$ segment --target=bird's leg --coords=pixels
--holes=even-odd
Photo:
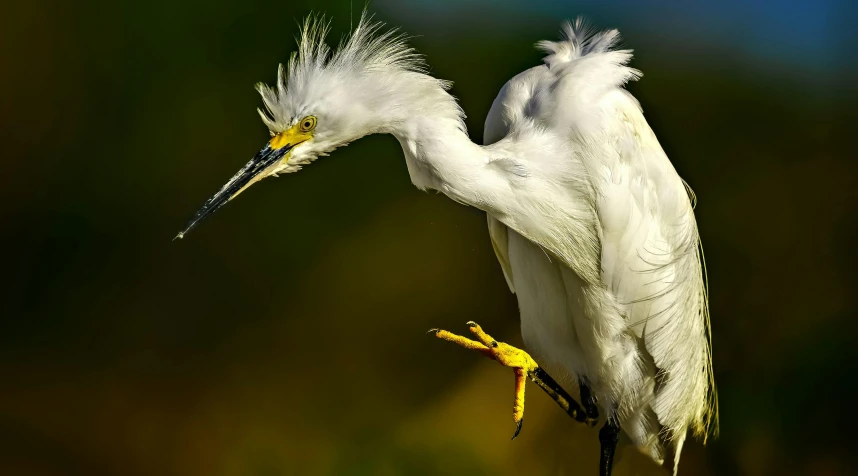
[[[611,475],[614,456],[619,438],[619,425],[613,421],[610,417],[603,427],[599,430],[599,437],[601,448],[599,471],[599,476],[609,476]]]
[[[523,422],[525,387],[525,377],[529,372],[539,367],[527,353],[506,344],[498,342],[488,335],[475,322],[468,322],[469,328],[479,341],[475,341],[440,329],[433,329],[429,331],[437,337],[457,344],[463,347],[480,352],[485,356],[497,361],[502,365],[513,368],[515,376],[515,391],[513,407],[513,419],[516,424],[516,429],[512,439],[517,437],[521,429]]]
[[[513,439],[517,437],[521,429],[523,421],[525,386],[525,375],[541,388],[565,411],[574,419],[592,425],[596,422],[589,418],[586,413],[577,402],[524,351],[504,343],[498,342],[486,333],[475,322],[468,322],[469,329],[476,336],[478,342],[440,329],[431,329],[429,333],[434,333],[436,337],[452,342],[469,349],[477,351],[507,367],[513,368],[515,376],[515,391],[513,417],[516,427]]]
[[[593,421],[597,421],[599,417],[598,408],[596,404],[596,398],[592,394],[590,387],[584,379],[578,379],[579,386],[579,390],[581,398],[581,402],[588,418]]]

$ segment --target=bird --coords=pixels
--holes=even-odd
[[[562,25],[560,39],[535,44],[545,54],[543,62],[514,76],[501,88],[486,118],[483,145],[471,142],[458,101],[450,92],[451,83],[432,76],[424,58],[408,44],[409,37],[365,13],[335,49],[326,43],[331,24],[322,15],[308,15],[302,26],[297,48],[286,65],[280,64],[275,85],[256,84],[264,105],[257,110],[272,139],[200,208],[177,238],[181,238],[211,214],[263,178],[292,173],[358,139],[371,134],[391,134],[400,142],[411,181],[419,190],[440,192],[454,201],[486,212],[490,241],[508,287],[517,297],[525,351],[495,340],[473,321],[467,324],[476,341],[438,328],[430,333],[479,352],[514,370],[516,383],[513,418],[519,432],[523,421],[525,375],[529,375],[558,401],[572,400],[542,368],[556,369],[565,376],[564,384],[577,386],[581,404],[572,401],[570,415],[589,423],[601,422],[599,475],[611,475],[619,435],[623,432],[638,449],[676,475],[682,448],[689,433],[703,440],[717,432],[717,398],[713,374],[707,284],[703,255],[695,214],[696,196],[676,171],[644,117],[641,106],[625,86],[643,75],[629,65],[633,51],[619,48],[618,30],[596,31],[580,18]]]

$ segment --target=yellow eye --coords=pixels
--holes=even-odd
[[[301,120],[299,127],[302,132],[309,132],[313,130],[316,126],[317,120],[315,116],[307,116]]]

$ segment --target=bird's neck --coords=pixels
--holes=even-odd
[[[445,115],[422,115],[418,112],[402,122],[391,132],[399,141],[403,149],[409,173],[413,184],[423,190],[430,189],[440,191],[455,201],[479,208],[492,213],[495,207],[493,197],[501,190],[492,183],[497,180],[486,166],[490,160],[490,151],[472,142],[458,116],[452,117]]]

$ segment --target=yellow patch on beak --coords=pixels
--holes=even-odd
[[[288,161],[295,146],[312,139],[316,121],[315,116],[307,116],[294,126],[272,138],[265,147],[261,150],[214,195],[208,200],[187,225],[184,231],[178,234],[176,238],[181,238],[206,217],[236,197],[253,184],[269,175],[280,164],[284,164]]]
[[[300,125],[297,124],[289,129],[276,135],[276,136],[271,139],[269,143],[272,149],[280,149],[287,146],[293,146],[306,141],[312,138],[312,131],[305,132],[300,129]]]

